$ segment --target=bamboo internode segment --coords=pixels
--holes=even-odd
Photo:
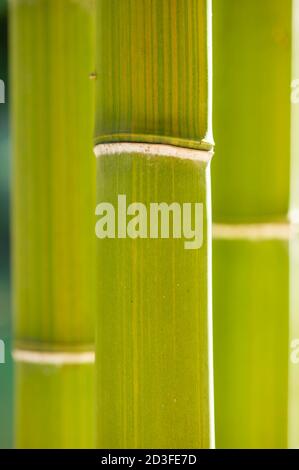
[[[92,343],[94,339],[94,255],[93,212],[95,201],[95,164],[92,153],[93,111],[93,85],[87,77],[94,66],[93,59],[94,36],[93,31],[92,2],[85,0],[79,2],[71,0],[41,0],[26,1],[12,0],[11,5],[11,41],[13,164],[13,192],[12,199],[13,219],[15,339],[22,343]]]
[[[152,201],[170,203],[175,201],[181,205],[192,200],[204,203],[203,226],[203,246],[199,249],[186,251],[182,240],[173,238],[108,238],[97,241],[98,251],[98,267],[97,290],[99,298],[99,309],[97,317],[97,445],[101,448],[204,448],[214,446],[211,316],[210,280],[210,184],[209,165],[205,162],[179,158],[131,153],[105,154],[97,159],[97,201],[107,201],[117,209],[118,194],[125,194],[129,203],[139,201],[147,208]]]
[[[42,364],[17,361],[15,365],[15,447],[20,448],[31,449],[44,448],[48,449],[67,448],[74,449],[94,447],[94,434],[95,420],[94,411],[95,407],[94,398],[94,363],[70,364]]]
[[[292,0],[250,0],[246,1],[230,0],[213,0],[213,129],[216,145],[212,169],[213,211],[213,221],[220,223],[267,223],[276,220],[286,220],[289,210],[290,188],[290,133],[291,97]]]
[[[288,419],[295,401],[289,402],[289,371],[292,367],[294,385],[298,380],[298,364],[291,367],[290,356],[290,340],[296,332],[290,328],[290,302],[291,266],[293,262],[290,256],[290,243],[286,240],[240,240],[218,239],[213,241],[213,290],[215,389],[216,444],[217,448],[287,448],[290,437],[288,430]],[[298,435],[293,434],[292,440],[298,448]],[[298,315],[298,305],[293,315]]]
[[[95,143],[121,141],[162,143],[194,148],[208,149],[212,147],[213,142],[211,134],[210,64],[210,0],[121,0],[102,0],[97,3],[96,73],[97,81]]]

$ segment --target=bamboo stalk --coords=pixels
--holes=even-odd
[[[196,250],[184,250],[184,241],[173,237],[152,239],[147,234],[131,239],[118,222],[116,238],[97,240],[98,251],[97,262],[99,304],[97,318],[97,446],[101,448],[189,448],[214,446],[210,299],[210,185],[209,162],[212,145],[210,127],[209,53],[210,3],[203,0],[153,0],[125,0],[121,2],[101,0],[97,4],[97,25],[96,54],[97,81],[95,147],[97,158],[97,203],[107,202],[119,211],[119,195],[125,196],[127,205],[138,201],[148,210],[151,203],[203,203],[203,246]],[[150,219],[144,217],[140,223],[148,223],[150,228]]]
[[[291,72],[291,19],[292,1],[268,0],[261,2],[257,0],[241,2],[237,0],[216,0],[213,5],[214,79],[214,132],[217,143],[219,158],[214,158],[213,173],[213,221],[218,222],[229,223],[269,222],[285,220],[289,210],[290,162],[290,94]]]
[[[298,448],[299,438],[299,404],[298,400],[299,380],[299,375],[298,371],[299,363],[299,296],[298,288],[299,270],[299,237],[298,236],[290,242],[290,314],[289,331],[290,353],[290,358],[288,374],[288,448]]]
[[[288,428],[288,446],[292,448],[298,448],[299,442],[299,404],[298,400],[299,382],[299,363],[298,359],[299,333],[299,293],[298,289],[299,269],[299,235],[295,239],[290,242],[290,310],[289,337],[291,349],[291,358],[289,366]],[[291,99],[291,186],[289,218],[298,224],[299,219],[299,192],[298,188],[299,170],[299,138],[298,134],[299,116],[299,0],[293,0],[292,7],[293,18],[292,19],[292,66]]]
[[[213,286],[215,377],[216,446],[222,448],[285,448],[288,444],[288,379],[289,347],[289,260],[288,241],[284,240],[213,240]]]
[[[63,447],[94,446],[92,365],[86,364],[58,365],[54,363],[45,364],[43,359],[54,353],[70,353],[78,356],[93,349],[94,335],[94,244],[92,210],[94,203],[94,163],[90,150],[91,146],[93,118],[92,85],[88,75],[93,69],[93,2],[89,0],[35,0],[31,1],[13,0],[11,4],[11,25],[12,119],[14,152],[13,173],[13,246],[15,333],[16,383],[16,447]],[[40,359],[40,363],[24,361],[24,352]]]
[[[27,448],[90,448],[94,447],[94,367],[93,363],[64,364],[59,366],[51,364],[24,361],[21,356],[17,356],[15,375],[15,387],[16,391],[15,410],[17,419],[15,431],[15,442],[18,447]],[[46,423],[43,428],[41,423]]]
[[[278,448],[299,445],[299,435],[290,422],[299,370],[290,365],[290,342],[292,335],[291,317],[298,309],[297,301],[290,296],[291,285],[297,282],[294,253],[296,227],[294,218],[289,216],[289,204],[291,192],[290,168],[297,167],[299,149],[290,146],[290,94],[292,55],[292,36],[299,23],[292,28],[292,1],[273,0],[240,2],[236,0],[214,0],[214,117],[214,127],[217,146],[213,170],[214,219],[217,223],[213,257],[215,386],[216,447],[241,447]],[[298,184],[298,173],[292,176]],[[290,368],[293,372],[290,379]]]

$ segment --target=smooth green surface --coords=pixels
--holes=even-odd
[[[94,314],[95,298],[93,213],[95,201],[95,164],[92,151],[93,111],[93,84],[88,78],[93,69],[93,49],[94,41],[93,0],[12,0],[10,33],[13,148],[12,213],[15,347],[35,351],[37,359],[39,352],[67,351],[72,353],[92,348],[94,340]],[[16,447],[94,447],[94,391],[92,383],[93,365],[57,367],[16,363],[16,420],[15,435]]]
[[[97,82],[95,143],[118,141],[134,141],[162,143],[171,143],[182,146],[206,148],[212,145],[210,122],[211,115],[209,77],[209,50],[207,36],[210,32],[209,24],[210,16],[210,0],[130,0],[99,0],[97,4],[96,66]]]
[[[13,198],[12,202],[13,218],[15,333],[17,342],[34,348],[67,347],[71,344],[75,347],[94,342],[94,309],[93,264],[94,256],[93,211],[95,200],[95,164],[92,151],[93,107],[93,85],[88,76],[93,69],[93,25],[91,1],[63,0],[12,0],[11,5],[11,65],[13,156]]]
[[[33,448],[89,448],[94,446],[94,426],[95,422],[94,407],[94,364],[57,366],[22,363],[17,363],[15,367],[15,385],[16,395],[15,404],[16,426],[15,443],[16,447],[28,449]]]
[[[289,323],[290,255],[287,241],[279,241],[213,240],[213,291],[215,391],[216,448],[284,448],[288,446],[288,414],[289,410],[288,397],[289,339]],[[293,441],[298,449],[299,441],[298,434]]]
[[[213,128],[216,145],[212,173],[213,195],[213,221],[236,222],[263,221],[285,219],[288,212],[290,176],[290,112],[292,0],[250,0],[246,1],[234,0],[213,0]]]
[[[210,366],[209,343],[210,327],[208,323],[210,311],[209,284],[209,246],[210,234],[208,230],[210,221],[209,202],[209,171],[203,163],[176,158],[134,154],[118,154],[99,157],[97,165],[97,202],[107,201],[117,207],[117,194],[126,194],[128,206],[131,202],[141,201],[148,207],[150,202],[204,202],[204,240],[202,248],[195,250],[185,250],[183,239],[151,239],[147,238],[129,239],[98,239],[97,290],[100,304],[97,321],[97,447],[104,448],[205,448],[213,445],[213,416],[210,407],[214,398],[210,391],[212,370]]]

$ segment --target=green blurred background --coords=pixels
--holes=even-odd
[[[12,363],[10,354],[11,330],[10,312],[11,308],[10,293],[10,251],[9,228],[9,185],[10,175],[9,155],[10,151],[9,144],[9,121],[8,108],[9,100],[8,77],[7,42],[7,0],[0,0],[0,79],[4,81],[6,100],[5,104],[0,104],[0,337],[5,343],[6,360],[5,364],[0,364],[0,448],[7,448],[12,447]]]

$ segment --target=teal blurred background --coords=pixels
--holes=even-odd
[[[6,361],[5,364],[0,364],[0,448],[8,448],[12,446],[12,371],[12,364],[10,352],[11,346],[11,318],[10,281],[10,247],[9,224],[9,190],[10,172],[9,115],[8,111],[9,103],[8,71],[7,50],[7,0],[0,0],[0,79],[4,81],[6,100],[5,104],[0,104],[0,339],[5,342]]]

